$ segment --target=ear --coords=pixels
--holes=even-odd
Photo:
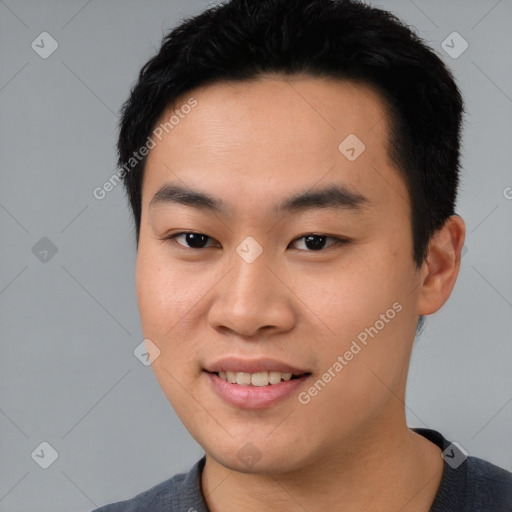
[[[465,237],[465,222],[457,215],[453,215],[447,219],[446,223],[434,234],[430,241],[427,256],[420,270],[421,277],[418,304],[418,315],[429,315],[439,310],[449,298],[453,289],[460,269],[461,255]]]

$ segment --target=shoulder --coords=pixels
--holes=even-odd
[[[447,440],[442,434],[435,430],[420,428],[412,428],[417,433],[422,435],[435,444],[443,451],[444,466],[441,482],[430,512],[512,512],[512,473],[488,461],[460,452],[460,446]]]
[[[468,499],[468,504],[472,507],[471,510],[484,510],[492,505],[492,510],[498,512],[510,512],[512,509],[512,473],[485,460],[474,457],[468,457],[465,470],[466,476],[466,491]]]
[[[200,490],[200,472],[204,463],[203,458],[192,467],[189,473],[184,473],[178,474],[169,479],[162,482],[149,489],[138,494],[130,499],[109,504],[96,509],[92,512],[165,512],[177,510],[187,510],[195,507],[199,512],[202,508],[202,496]]]
[[[441,485],[430,512],[512,512],[512,473],[485,460],[470,456],[460,466],[453,468],[445,463]]]
[[[94,512],[139,512],[153,510],[157,511],[161,509],[166,510],[161,507],[165,504],[167,507],[173,503],[180,494],[179,490],[186,474],[180,474],[162,482],[147,490],[138,494],[130,499],[109,504],[96,509]]]

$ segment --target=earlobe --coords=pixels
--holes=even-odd
[[[441,229],[436,232],[431,239],[426,259],[421,269],[420,293],[418,303],[418,315],[429,315],[439,310],[449,298],[453,289],[460,269],[461,255],[465,237],[465,224],[462,218],[457,215],[450,216]]]

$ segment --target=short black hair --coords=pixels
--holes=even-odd
[[[146,157],[138,159],[128,170],[126,163],[145,144],[165,110],[184,94],[198,87],[218,82],[251,80],[268,73],[286,76],[297,74],[342,79],[373,86],[380,93],[388,113],[389,139],[388,154],[403,177],[409,193],[412,211],[413,258],[419,268],[425,259],[431,237],[454,212],[459,179],[460,139],[463,102],[454,78],[442,61],[412,30],[391,13],[354,0],[230,0],[185,20],[163,38],[161,49],[143,67],[127,101],[123,104],[118,144],[119,166],[124,169],[123,179],[134,217],[138,244],[140,230],[142,181]]]

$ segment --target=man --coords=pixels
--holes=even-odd
[[[205,455],[187,475],[179,475],[131,499],[104,507],[98,511],[362,511],[503,511],[512,509],[512,474],[479,458],[467,457],[463,449],[431,429],[409,429],[406,423],[404,397],[412,344],[424,316],[438,311],[449,298],[458,274],[465,232],[464,221],[454,212],[459,176],[459,145],[463,103],[454,79],[438,57],[392,14],[349,0],[231,0],[184,22],[166,37],[158,54],[145,65],[123,111],[119,143],[119,164],[134,215],[138,243],[137,292],[143,331],[155,374],[167,398]]]

